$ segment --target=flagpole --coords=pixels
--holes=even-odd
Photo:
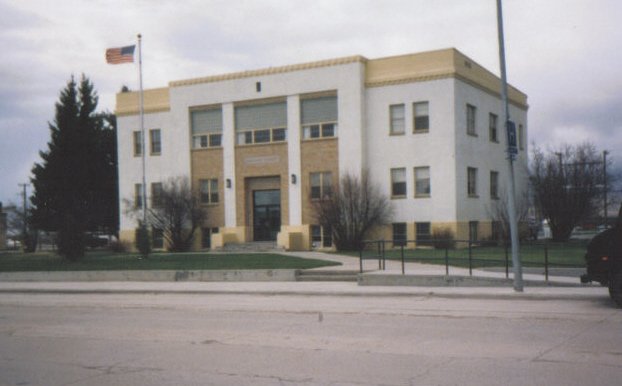
[[[141,142],[142,168],[142,202],[143,226],[147,227],[147,221],[146,204],[147,198],[145,160],[146,159],[145,152],[145,143],[146,141],[144,123],[144,102],[143,87],[142,64],[142,51],[141,34],[138,34],[138,50],[139,72],[139,114],[140,120]]]

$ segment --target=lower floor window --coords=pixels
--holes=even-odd
[[[477,241],[478,239],[478,221],[470,221],[469,224],[469,240],[472,241]]]
[[[417,222],[416,224],[415,222],[416,230],[416,240],[418,245],[425,245],[430,242],[431,238],[432,238],[431,231],[431,224],[428,222]]]
[[[163,230],[158,228],[152,228],[152,248],[156,249],[160,249],[164,248],[164,243]]]
[[[219,229],[218,227],[205,227],[201,229],[201,247],[204,249],[210,249],[211,247],[211,235],[216,234],[218,233]]]
[[[407,235],[407,228],[406,223],[394,223],[393,226],[393,245],[396,246],[404,246],[406,245]]]
[[[332,247],[332,233],[330,227],[323,227],[319,225],[311,225],[311,231],[312,247],[315,248],[321,247],[328,248]]]

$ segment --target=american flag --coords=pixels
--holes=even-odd
[[[106,50],[106,60],[108,64],[113,64],[130,63],[134,62],[134,56],[135,44],[130,46],[120,47],[114,48],[110,48]]]

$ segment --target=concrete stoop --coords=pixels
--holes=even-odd
[[[285,250],[283,248],[278,246],[276,242],[269,241],[265,242],[260,242],[238,243],[229,243],[225,244],[221,251],[226,252],[282,252]]]
[[[303,282],[357,282],[358,280],[359,272],[352,270],[296,270],[296,281]]]

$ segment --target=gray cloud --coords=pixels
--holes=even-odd
[[[241,0],[105,0],[66,0],[61,2],[0,0],[0,44],[4,53],[0,69],[0,178],[0,201],[12,200],[18,190],[17,183],[26,180],[30,169],[49,138],[47,122],[53,120],[54,105],[69,76],[84,73],[91,78],[100,96],[100,108],[114,110],[115,93],[124,85],[138,89],[136,67],[131,65],[109,66],[104,61],[105,48],[135,43],[137,33],[143,34],[145,88],[160,87],[173,80],[358,54],[371,58],[449,47],[455,47],[498,74],[498,59],[495,3],[491,1],[355,0],[290,1],[286,0],[245,1]],[[616,49],[622,39],[622,29],[618,27],[622,4],[614,0],[592,1],[536,0],[505,1],[504,6],[509,81],[529,95],[530,138],[541,144],[591,139],[601,148],[622,149],[621,83],[619,65],[622,61],[622,51]]]

